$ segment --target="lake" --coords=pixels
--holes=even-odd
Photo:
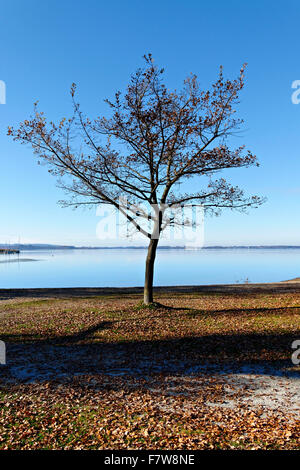
[[[144,266],[146,250],[142,249],[107,249],[103,250],[65,250],[43,251],[25,251],[17,255],[0,255],[0,288],[90,287],[109,287],[142,286],[144,278]],[[277,282],[294,278],[300,276],[300,249],[225,249],[193,250],[170,249],[166,250],[158,250],[155,274],[155,285],[188,285],[234,283],[244,283],[247,279],[251,282]]]

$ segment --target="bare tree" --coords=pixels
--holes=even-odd
[[[196,75],[191,75],[185,80],[182,91],[169,91],[162,81],[163,69],[156,68],[150,53],[145,58],[146,64],[132,76],[125,95],[117,92],[113,101],[105,100],[111,109],[110,118],[101,117],[91,120],[83,114],[75,97],[76,85],[71,86],[73,113],[70,119],[63,119],[57,124],[47,121],[43,113],[38,111],[36,103],[33,116],[21,123],[19,129],[9,128],[7,133],[22,143],[31,145],[40,162],[46,162],[49,166],[49,172],[58,177],[60,184],[72,197],[63,204],[77,206],[84,204],[92,205],[103,203],[110,205],[123,213],[129,222],[149,239],[144,286],[144,304],[153,303],[153,277],[156,252],[163,224],[162,217],[164,205],[175,206],[187,203],[201,203],[207,211],[217,212],[223,208],[243,210],[250,206],[258,206],[263,200],[257,196],[246,197],[240,188],[230,185],[224,178],[214,179],[214,175],[222,170],[257,165],[256,158],[250,151],[245,151],[244,146],[230,149],[226,139],[239,129],[243,121],[235,117],[235,106],[238,102],[238,95],[244,84],[244,65],[236,80],[224,80],[222,66],[217,80],[209,90],[201,90]],[[159,208],[154,219],[153,232],[148,231],[139,225],[133,212],[119,204],[119,197],[125,195],[132,208],[140,203]],[[196,192],[180,192],[177,183],[202,176],[208,177]]]

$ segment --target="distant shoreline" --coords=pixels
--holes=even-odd
[[[0,250],[0,254],[17,254],[23,251],[62,250],[138,250],[146,250],[148,246],[95,246],[91,247],[83,246],[39,244],[18,244],[8,245],[2,244]],[[287,249],[300,249],[300,245],[248,245],[239,245],[225,246],[221,245],[200,247],[184,246],[163,246],[158,246],[158,250],[170,250],[174,249],[191,250],[231,250],[235,249],[252,250],[259,250],[278,249],[282,250]]]
[[[21,251],[17,249],[1,248],[0,249],[0,254],[19,254],[20,252]]]

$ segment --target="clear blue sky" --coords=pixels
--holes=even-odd
[[[179,87],[187,74],[195,72],[205,87],[215,79],[220,64],[224,65],[225,75],[235,78],[243,62],[248,62],[245,88],[242,94],[239,114],[246,122],[242,135],[235,139],[234,145],[244,144],[258,156],[261,166],[257,169],[231,170],[231,182],[239,184],[252,194],[266,195],[269,200],[264,206],[245,215],[227,212],[215,219],[206,219],[205,236],[207,244],[300,244],[300,217],[299,213],[300,191],[300,106],[291,103],[292,82],[300,78],[299,44],[300,10],[299,1],[239,0],[216,1],[191,0],[129,1],[77,0],[13,0],[1,4],[0,27],[1,59],[0,64],[0,79],[7,83],[7,105],[0,105],[0,154],[1,162],[0,185],[1,200],[0,213],[0,243],[17,241],[19,236],[23,242],[61,243],[95,245],[100,244],[96,237],[96,225],[98,221],[95,211],[63,209],[56,204],[63,195],[56,187],[55,179],[48,174],[46,168],[37,165],[31,150],[14,142],[6,136],[7,125],[16,125],[30,114],[34,100],[40,100],[40,106],[51,119],[59,119],[71,110],[68,90],[72,82],[77,82],[82,108],[92,116],[106,111],[103,98],[112,96],[115,90],[124,88],[131,73],[142,64],[143,53],[151,52],[157,63],[166,69],[166,81],[170,87]]]

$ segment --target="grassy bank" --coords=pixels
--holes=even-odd
[[[29,448],[135,449],[142,448],[222,449],[245,448],[300,448],[299,437],[300,425],[296,414],[289,415],[284,407],[273,409],[268,400],[251,402],[255,390],[248,386],[253,382],[257,389],[260,378],[292,373],[297,381],[299,377],[297,370],[291,363],[291,344],[294,339],[300,339],[300,293],[241,293],[161,294],[156,300],[165,306],[154,309],[138,307],[139,295],[110,296],[64,299],[14,299],[0,301],[0,338],[7,343],[8,366],[2,370],[1,389],[0,448],[24,449]],[[242,377],[241,370],[246,370],[251,379],[244,385],[229,387],[224,372],[229,367],[232,378]]]

